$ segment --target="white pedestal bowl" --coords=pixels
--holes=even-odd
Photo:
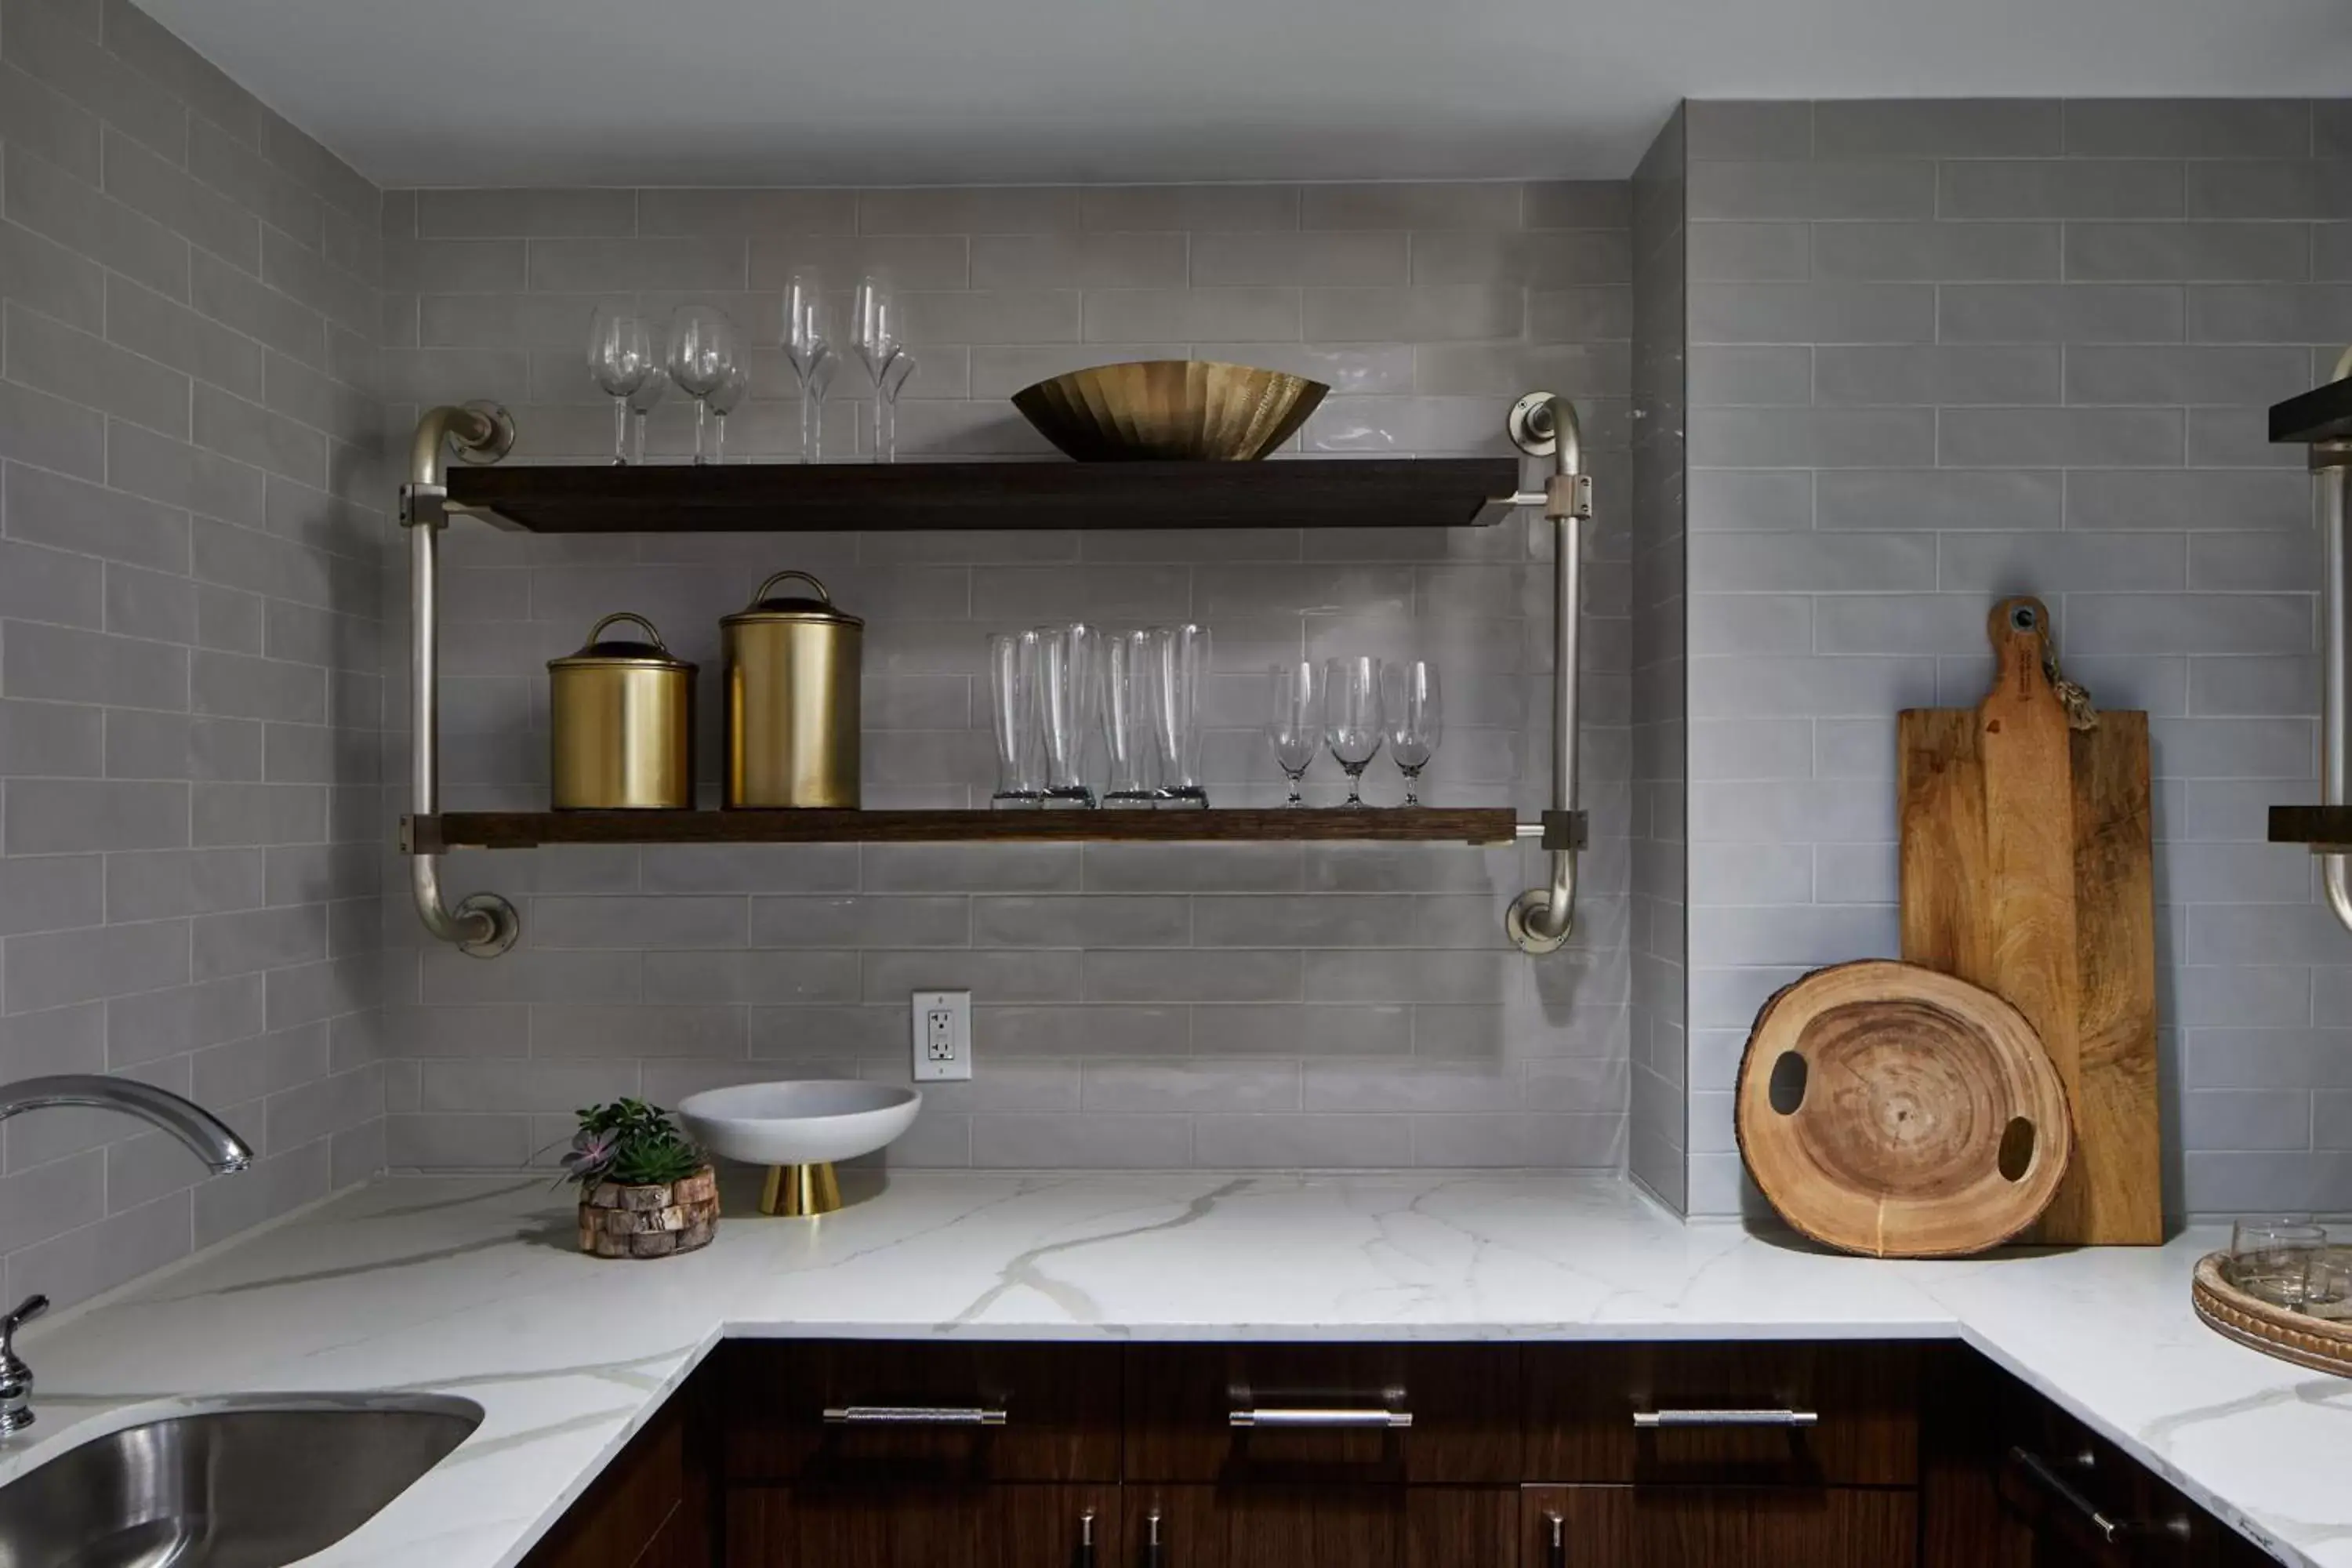
[[[688,1131],[709,1152],[730,1159],[769,1166],[761,1205],[763,1213],[799,1215],[824,1214],[842,1206],[834,1163],[876,1151],[890,1143],[912,1124],[921,1106],[921,1092],[909,1087],[843,1079],[764,1081],[710,1089],[685,1097],[676,1109]]]

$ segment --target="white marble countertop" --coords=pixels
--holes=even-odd
[[[478,1402],[487,1419],[455,1454],[314,1564],[499,1568],[515,1563],[720,1336],[1357,1339],[1964,1338],[2294,1564],[2352,1568],[2352,1383],[2306,1372],[2227,1343],[2194,1321],[2186,1288],[2191,1265],[2218,1237],[2193,1232],[2163,1247],[2008,1256],[1951,1263],[1886,1263],[1823,1255],[1730,1224],[1679,1222],[1622,1184],[1586,1179],[1420,1173],[1323,1177],[1068,1173],[1037,1176],[934,1173],[897,1176],[880,1196],[815,1222],[765,1219],[734,1189],[715,1245],[691,1257],[645,1263],[598,1261],[576,1254],[567,1194],[534,1179],[387,1179],[22,1335],[43,1421],[0,1458],[0,1480],[70,1444],[194,1397],[259,1391],[435,1391]]]

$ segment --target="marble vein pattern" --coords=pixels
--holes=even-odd
[[[314,1564],[503,1568],[518,1560],[720,1337],[1567,1340],[1960,1337],[2064,1405],[2292,1565],[2352,1568],[2352,1382],[2315,1375],[2227,1343],[2195,1322],[2186,1291],[2191,1264],[2219,1238],[2193,1230],[2162,1248],[2013,1254],[1957,1263],[1887,1263],[1822,1255],[1785,1236],[1675,1218],[1623,1183],[1592,1178],[1432,1174],[1295,1175],[899,1173],[874,1198],[814,1223],[759,1219],[747,1189],[732,1188],[717,1243],[700,1254],[646,1265],[592,1260],[573,1252],[567,1194],[539,1183],[459,1176],[386,1179],[26,1332],[42,1424],[0,1457],[0,1481],[97,1433],[227,1394],[385,1390],[455,1394],[483,1406],[483,1426],[440,1466]]]

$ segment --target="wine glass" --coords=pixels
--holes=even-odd
[[[1275,667],[1270,671],[1271,704],[1265,730],[1277,762],[1288,780],[1287,807],[1303,806],[1300,782],[1321,745],[1321,692],[1315,663],[1302,660]]]
[[[748,387],[748,373],[740,363],[729,366],[719,387],[712,392],[707,401],[714,417],[713,466],[723,465],[728,416],[741,400]]]
[[[709,306],[682,305],[674,314],[667,364],[671,380],[697,403],[693,462],[705,463],[704,447],[710,396],[722,386],[740,358],[734,328],[722,312]]]
[[[633,426],[630,462],[642,466],[645,460],[646,423],[649,412],[664,399],[670,386],[669,375],[664,365],[656,362],[651,367],[641,386],[625,400]]]
[[[1384,738],[1381,710],[1381,661],[1368,655],[1329,659],[1326,667],[1323,710],[1325,743],[1348,774],[1350,788],[1346,806],[1361,808],[1360,778],[1364,770],[1377,753]]]
[[[1437,668],[1428,660],[1388,664],[1383,669],[1381,706],[1391,752],[1406,782],[1405,807],[1420,806],[1417,780],[1438,747],[1443,736],[1442,705]]]
[[[877,389],[877,461],[887,463],[896,460],[896,400],[916,365],[900,340],[898,304],[888,283],[879,274],[868,274],[859,280],[853,306],[854,348]]]
[[[815,270],[803,268],[790,275],[783,300],[783,346],[788,363],[799,384],[801,395],[801,460],[806,464],[821,461],[823,401],[833,374],[836,356],[829,340],[821,280]]]
[[[600,389],[614,400],[615,427],[614,466],[626,466],[628,459],[625,450],[630,402],[649,378],[661,374],[656,360],[650,333],[643,319],[632,311],[601,308],[594,311],[587,344],[588,365]]]

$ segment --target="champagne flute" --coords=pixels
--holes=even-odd
[[[1420,806],[1417,779],[1439,746],[1444,732],[1438,672],[1433,661],[1415,660],[1387,665],[1383,669],[1381,705],[1391,752],[1405,779],[1406,794],[1402,805],[1407,807]]]
[[[897,399],[915,366],[898,336],[898,303],[888,283],[879,274],[869,274],[859,279],[853,306],[854,349],[877,387],[877,462],[895,462]]]
[[[1321,691],[1316,665],[1307,659],[1274,667],[1269,673],[1272,703],[1265,731],[1278,763],[1289,781],[1286,806],[1304,806],[1300,786],[1303,776],[1321,746]]]
[[[711,306],[682,305],[673,316],[668,363],[669,375],[681,391],[697,401],[693,462],[698,465],[706,462],[704,449],[710,395],[723,384],[739,358],[735,331],[723,313]]]
[[[730,365],[719,384],[707,399],[714,418],[713,466],[723,466],[728,416],[740,403],[748,387],[748,373],[740,363]]]
[[[615,427],[614,466],[627,466],[625,447],[631,401],[650,378],[660,374],[646,322],[633,311],[599,308],[593,314],[587,346],[588,365],[600,389],[614,400]]]
[[[832,377],[835,355],[829,340],[820,277],[814,269],[803,268],[791,274],[783,299],[783,346],[788,363],[799,384],[801,395],[801,461],[805,464],[821,461],[823,400]]]
[[[1360,779],[1363,771],[1377,753],[1384,737],[1381,714],[1381,661],[1367,655],[1329,659],[1325,669],[1324,714],[1324,742],[1348,775],[1349,783],[1349,807],[1361,807]]]

